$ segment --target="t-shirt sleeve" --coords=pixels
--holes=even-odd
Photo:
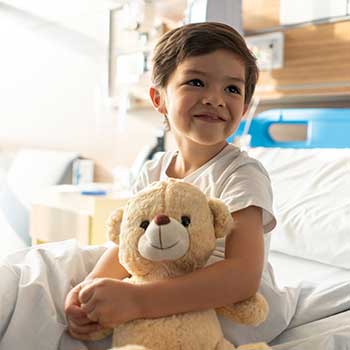
[[[147,172],[145,167],[146,163],[142,168],[133,185],[131,189],[131,191],[133,195],[137,193],[146,187],[148,183],[147,178]]]
[[[132,194],[135,194],[143,189],[153,182],[159,181],[162,167],[162,164],[164,156],[164,152],[160,152],[155,155],[153,159],[145,162],[131,189]]]
[[[256,206],[262,208],[263,212],[263,222],[264,232],[267,233],[271,231],[276,225],[276,220],[273,211],[273,197],[270,179],[267,172],[259,162],[255,161],[244,164],[237,168],[227,180],[223,187],[219,198],[224,201],[229,208],[231,213],[251,206]]]

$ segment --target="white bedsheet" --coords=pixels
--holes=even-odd
[[[1,261],[0,270],[1,281],[0,292],[0,350],[65,350],[104,349],[108,348],[108,342],[88,343],[84,344],[69,337],[65,330],[67,326],[63,309],[65,297],[70,288],[81,281],[92,268],[105,249],[104,247],[90,247],[80,248],[75,240],[69,240],[21,250],[11,254]]]
[[[350,349],[350,270],[331,266],[304,259],[275,252],[270,252],[270,261],[273,266],[278,285],[282,288],[298,288],[300,292],[296,311],[291,323],[285,331],[270,344],[277,350],[341,350]]]
[[[271,235],[271,250],[339,267],[350,268],[350,243],[349,239],[350,225],[350,148],[344,149],[302,149],[280,148],[263,148],[259,147],[249,149],[249,154],[262,162],[270,175],[274,196],[274,210],[277,220],[277,225]]]
[[[65,297],[71,287],[82,280],[95,264],[97,260],[105,249],[104,247],[79,247],[76,241],[70,240],[40,246],[16,252],[3,259],[0,268],[1,283],[0,290],[0,350],[24,349],[29,350],[62,350],[107,349],[110,344],[110,338],[100,342],[84,343],[74,340],[65,332],[66,324],[63,308]],[[350,349],[350,310],[349,300],[350,290],[350,271],[336,268],[272,252],[271,258],[282,293],[290,292],[299,296],[294,318],[287,329],[272,342],[274,350],[307,350]]]
[[[323,284],[327,283],[334,284],[341,282],[350,280],[350,270],[329,265],[293,256],[288,255],[270,250],[269,256],[269,260],[273,267],[275,276],[278,284],[280,287],[287,286],[297,286],[301,281],[310,282],[317,284]]]
[[[289,328],[273,341],[271,344],[274,350],[350,350],[350,311],[346,311],[341,313],[297,327]]]

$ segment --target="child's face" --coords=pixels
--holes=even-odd
[[[159,92],[151,90],[151,96],[156,109],[163,114],[167,115],[171,129],[177,141],[181,142],[187,140],[203,145],[220,145],[226,142],[226,138],[232,134],[237,128],[242,116],[246,110],[244,93],[245,89],[245,67],[243,62],[232,52],[225,50],[218,50],[205,55],[188,57],[179,65],[169,78],[166,88]]]

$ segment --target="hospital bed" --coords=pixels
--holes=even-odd
[[[303,350],[350,349],[350,136],[350,109],[287,109],[283,110],[270,110],[262,113],[252,120],[249,131],[251,142],[246,152],[261,161],[270,174],[274,195],[274,206],[278,224],[271,234],[270,253],[269,259],[274,269],[277,283],[282,289],[286,287],[297,292],[298,299],[292,320],[285,331],[272,341],[273,349]],[[298,126],[305,128],[305,140],[275,140],[271,132],[275,126],[285,128]],[[248,130],[243,121],[234,137],[241,136],[244,130]]]
[[[251,136],[251,144],[247,149],[248,153],[262,162],[270,173],[275,199],[274,206],[278,224],[271,234],[270,261],[275,272],[276,282],[284,293],[292,293],[295,297],[295,307],[284,312],[290,316],[286,329],[269,343],[277,350],[307,350],[350,349],[350,159],[350,139],[347,134],[350,129],[350,109],[293,109],[266,111],[255,117],[248,128],[242,123],[234,137],[239,136],[245,129]],[[98,344],[88,345],[74,341],[64,333],[64,316],[62,312],[64,296],[70,288],[84,278],[106,247],[81,247],[71,240],[36,247],[29,250],[22,250],[12,254],[3,261],[7,264],[16,265],[19,280],[27,282],[22,284],[10,278],[6,285],[14,296],[11,321],[7,326],[0,350],[9,348],[44,349],[103,349],[105,345]],[[306,128],[306,140],[275,141],[270,132],[273,125],[297,127],[301,125]],[[31,312],[30,305],[35,305],[36,316],[31,325],[38,321],[38,335],[34,343],[30,328],[22,325],[24,313]],[[20,337],[14,337],[19,326],[25,333]],[[36,266],[31,271],[21,266]],[[17,288],[17,294],[10,289]]]

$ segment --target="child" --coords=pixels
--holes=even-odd
[[[114,246],[105,253],[85,281],[70,292],[66,301],[66,313],[71,335],[78,337],[99,329],[135,319],[160,317],[178,313],[218,307],[243,300],[254,294],[259,287],[264,269],[264,234],[272,230],[275,224],[272,208],[272,194],[269,177],[262,165],[234,146],[227,144],[226,139],[236,130],[251,100],[258,77],[256,62],[241,36],[229,26],[218,23],[196,23],[177,28],[165,34],[154,48],[152,83],[150,95],[154,108],[163,115],[177,145],[177,152],[165,152],[159,157],[146,163],[134,189],[138,191],[152,182],[170,177],[181,179],[196,185],[209,196],[221,199],[228,205],[236,224],[234,230],[223,240],[219,240],[210,265],[203,269],[178,278],[141,285],[133,285],[120,281],[127,276],[127,272],[118,262],[118,247]],[[242,331],[242,327],[222,321],[226,337],[236,343],[255,341],[255,329]],[[263,334],[263,341],[270,337]],[[275,329],[276,334],[281,330]]]

